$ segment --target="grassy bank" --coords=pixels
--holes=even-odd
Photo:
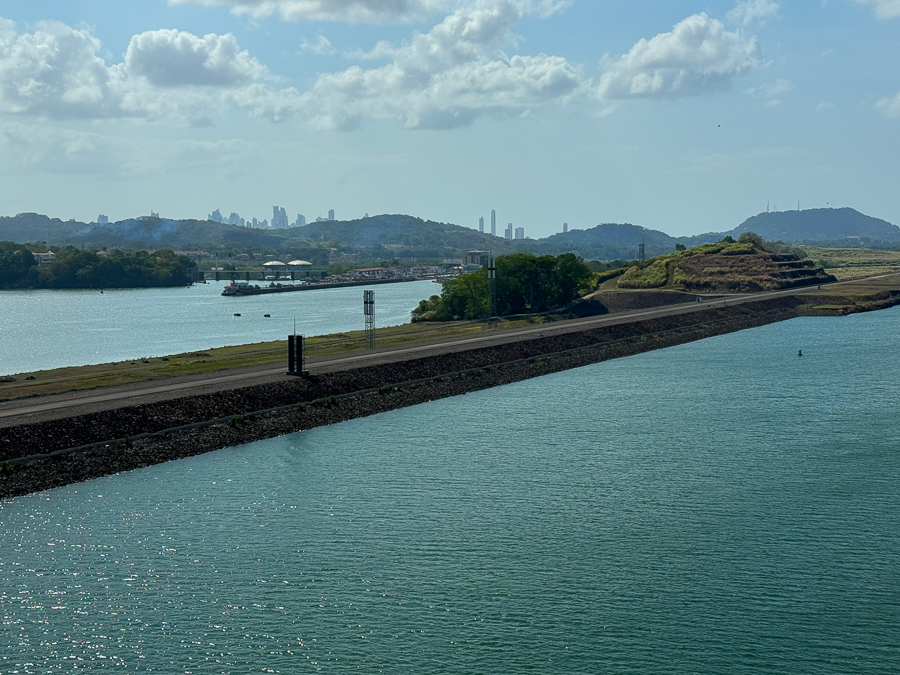
[[[0,400],[8,400],[161,380],[179,376],[208,374],[219,371],[258,366],[286,366],[287,353],[286,340],[217,348],[174,355],[95,365],[71,367],[17,374],[10,377],[0,377]],[[424,344],[448,338],[480,334],[486,330],[508,330],[541,320],[540,316],[530,320],[498,320],[489,326],[483,322],[418,323],[377,329],[376,345],[379,349],[415,344]],[[306,341],[307,358],[315,359],[361,351],[365,348],[364,331],[351,332],[309,337]]]

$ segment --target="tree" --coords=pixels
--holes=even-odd
[[[0,287],[7,287],[26,286],[30,270],[37,265],[35,259],[28,247],[10,242],[0,242]]]
[[[680,243],[676,243],[675,248],[677,252],[681,252],[686,250],[686,245]]]
[[[496,261],[497,276],[496,285],[497,312],[502,315],[530,312],[543,312],[567,305],[595,285],[596,275],[580,258],[571,253],[555,257],[548,255],[538,257],[529,253],[516,253],[511,255],[498,257]],[[440,297],[434,296],[428,300],[423,300],[413,312],[413,321],[441,321],[486,318],[490,310],[489,284],[486,267],[476,272],[462,275],[445,283]]]
[[[763,241],[762,237],[754,232],[748,231],[742,233],[739,237],[737,243],[748,243],[758,247],[763,247]]]

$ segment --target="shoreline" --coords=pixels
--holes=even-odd
[[[0,442],[0,498],[6,499],[138,468],[428,402],[724,334],[796,318],[809,303],[796,295],[753,303],[713,308],[701,313],[682,314],[584,330],[566,334],[329,373],[93,413],[56,420],[6,427]],[[890,297],[863,307],[863,312],[900,304],[900,298]]]

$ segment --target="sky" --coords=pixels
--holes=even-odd
[[[495,208],[500,233],[509,221],[534,238],[608,222],[632,223],[678,236],[728,230],[761,211],[847,206],[900,225],[900,0],[730,0],[44,0],[5,0],[0,7],[0,216],[29,211],[91,223],[102,213],[113,221],[158,212],[162,217],[203,219],[214,210],[271,220],[273,204],[312,220],[333,210],[340,221],[387,212],[474,227]]]

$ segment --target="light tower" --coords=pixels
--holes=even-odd
[[[366,347],[371,350],[375,348],[375,326],[374,303],[374,291],[366,290],[364,294],[365,333],[366,341]]]

